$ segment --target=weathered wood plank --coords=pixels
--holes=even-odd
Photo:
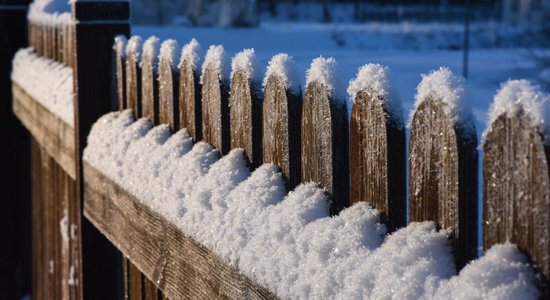
[[[409,156],[409,217],[410,222],[432,220],[442,227],[452,231],[455,257],[459,269],[469,261],[477,256],[477,190],[477,156],[475,131],[466,131],[459,127],[455,126],[450,117],[444,111],[442,102],[435,99],[427,99],[422,103],[414,114],[411,126]]]
[[[113,49],[115,54],[115,75],[117,94],[117,106],[119,111],[123,110],[127,108],[126,97],[126,88],[125,84],[126,78],[126,67],[125,69],[126,61],[126,54],[125,50],[126,46],[126,38],[123,36],[116,36]]]
[[[347,109],[344,103],[340,104],[330,98],[327,88],[317,82],[313,82],[307,85],[303,107],[301,129],[302,181],[313,181],[318,183],[327,190],[332,199],[331,213],[335,214],[349,205],[349,158],[348,149],[349,145]]]
[[[502,115],[493,123],[484,143],[483,172],[483,245],[485,251],[497,243],[511,242],[517,244],[519,248],[529,254],[531,259],[536,263],[547,279],[550,277],[550,148],[545,142],[538,128],[532,126],[527,116],[522,112],[512,116]]]
[[[77,263],[71,255],[68,242],[72,238],[71,233],[72,224],[68,218],[68,210],[69,202],[76,200],[75,183],[42,147],[33,138],[32,147],[32,163],[33,177],[32,181],[33,213],[33,231],[34,283],[33,296],[37,299],[74,299],[77,292],[75,283],[72,277],[71,270]]]
[[[201,95],[201,86],[199,83],[199,76],[198,72],[194,70],[190,62],[184,60],[180,65],[179,99],[179,117],[180,127],[186,128],[189,134],[195,142],[202,139],[202,116]]]
[[[142,79],[141,68],[139,65],[139,57],[142,53],[129,51],[127,56],[126,65],[126,106],[124,107],[132,109],[134,113],[134,117],[141,116],[141,111],[142,107],[141,103],[142,97]],[[134,42],[141,44],[141,39],[135,39]],[[131,46],[129,42],[127,47]],[[135,47],[138,49],[141,47]]]
[[[244,149],[245,156],[251,169],[254,170],[262,164],[262,102],[258,91],[260,83],[251,81],[243,71],[235,71],[231,79],[229,104],[230,116],[230,125],[231,131],[230,136],[232,149],[239,148]]]
[[[109,179],[84,161],[85,187],[85,203],[84,212],[86,217],[113,243],[150,279],[171,299],[217,299],[221,298],[238,299],[274,299],[275,297],[266,290],[248,279],[237,270],[229,266],[220,258],[182,232],[175,226],[115,184]]]
[[[401,116],[392,116],[385,106],[385,100],[378,97],[367,91],[361,91],[356,96],[352,110],[350,129],[350,174],[351,178],[350,195],[350,203],[366,201],[381,212],[384,221],[390,231],[397,229],[406,225],[406,148],[405,132]]]
[[[219,151],[223,155],[229,152],[230,140],[230,118],[228,101],[229,97],[229,89],[227,83],[220,80],[220,75],[216,69],[212,67],[208,67],[203,74],[202,99],[202,128],[203,140],[211,145]]]
[[[12,107],[14,113],[40,144],[55,160],[71,178],[75,178],[76,167],[74,161],[75,150],[74,143],[75,138],[74,129],[31,97],[20,87],[16,83],[12,83],[13,102]]]
[[[287,188],[291,190],[300,183],[301,173],[301,125],[302,99],[301,95],[296,95],[285,89],[281,80],[276,76],[272,75],[267,81],[265,89],[263,107],[263,161],[266,163],[272,163],[279,166],[285,179]]]
[[[173,68],[172,63],[166,58],[164,57],[160,60],[159,73],[159,122],[168,125],[173,132],[179,129],[179,102],[178,97],[179,71]]]
[[[159,65],[157,53],[153,53],[153,57],[144,51],[143,51],[141,63],[141,86],[141,111],[138,110],[135,114],[137,114],[136,117],[144,117],[149,119],[154,124],[159,124],[159,84],[158,80],[159,76]],[[152,37],[145,42],[146,45],[149,42],[158,43],[158,38]]]

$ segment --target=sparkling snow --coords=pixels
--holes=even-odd
[[[280,170],[271,164],[265,164],[251,173],[247,168],[242,149],[235,149],[222,158],[210,145],[200,142],[193,145],[185,129],[171,135],[166,125],[154,127],[145,119],[134,121],[130,110],[106,114],[96,122],[88,138],[88,145],[84,152],[84,159],[145,204],[162,214],[184,232],[211,249],[223,259],[283,299],[369,299],[388,298],[411,299],[436,299],[445,298],[468,299],[472,297],[495,299],[506,298],[536,299],[538,292],[535,285],[536,278],[526,259],[513,245],[497,245],[479,259],[470,263],[457,276],[447,232],[436,228],[432,222],[412,223],[388,236],[380,221],[378,212],[362,202],[344,210],[337,216],[330,217],[327,195],[315,183],[304,183],[287,194]]]
[[[12,63],[13,67],[11,77],[12,81],[16,83],[28,93],[33,98],[70,126],[74,127],[74,109],[73,72],[71,68],[65,65],[47,58],[41,57],[37,55],[32,48],[26,48],[20,50],[16,53]]]
[[[550,144],[550,95],[542,92],[539,86],[535,86],[530,82],[526,80],[509,80],[501,85],[500,89],[494,97],[494,101],[489,108],[487,126],[483,134],[483,140],[491,129],[490,125],[499,117],[504,114],[508,115],[512,115],[520,111],[526,114],[532,126],[539,128],[546,138],[545,142]]]
[[[201,47],[197,40],[194,37],[189,43],[185,44],[182,48],[181,56],[180,61],[178,68],[181,68],[181,64],[185,61],[190,64],[193,70],[196,71],[201,57]]]
[[[268,65],[264,79],[263,83],[264,89],[267,84],[267,80],[272,76],[277,76],[282,82],[285,89],[296,95],[301,94],[300,81],[296,65],[292,57],[285,53],[279,53],[271,58]]]

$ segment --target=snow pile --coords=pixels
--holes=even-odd
[[[251,81],[259,83],[261,80],[261,75],[259,72],[259,62],[256,57],[254,49],[244,49],[233,57],[231,65],[232,70],[230,75],[232,79],[236,72],[240,72],[244,73],[245,77]]]
[[[151,61],[153,63],[153,67],[155,70],[158,69],[158,65],[159,63],[158,59],[160,44],[160,39],[157,37],[153,35],[154,36],[150,36],[143,44],[143,47],[142,52],[143,50],[140,66],[143,67],[143,63],[146,59]]]
[[[299,95],[301,92],[300,85],[300,81],[296,65],[292,57],[285,53],[281,53],[272,57],[268,65],[264,79],[263,84],[264,88],[266,87],[268,79],[272,76],[277,76],[282,82],[285,90],[289,90],[292,94]]]
[[[29,10],[27,16],[28,20],[34,24],[38,25],[54,27],[63,27],[67,26],[71,24],[71,11],[67,1],[65,0],[34,0],[29,6]]]
[[[200,79],[200,83],[203,84],[203,80],[205,73],[208,68],[212,68],[218,72],[220,81],[229,81],[229,67],[227,62],[226,54],[223,45],[213,45],[209,47],[209,48],[206,54],[204,61],[202,65],[202,73]]]
[[[208,48],[208,51],[206,51],[206,55],[202,64],[202,71],[200,83],[203,84],[203,78],[207,68],[212,68],[217,71],[217,72],[220,77],[220,81],[226,81],[230,80],[229,77],[229,66],[227,62],[227,58],[224,49],[222,45],[213,46],[213,45]]]
[[[127,43],[128,42],[125,36],[123,35],[118,35],[117,37],[116,35],[114,42],[113,49],[116,53],[121,55],[124,59],[126,57],[126,53],[125,51]]]
[[[439,287],[431,297],[435,299],[534,299],[538,298],[539,292],[536,287],[537,283],[530,265],[529,265],[525,256],[519,252],[515,245],[507,244],[502,245],[496,245],[487,251],[484,256],[466,266],[459,275],[441,282]]]
[[[390,78],[391,78],[389,68],[378,64],[367,64],[360,67],[355,78],[350,81],[347,91],[350,96],[352,101],[355,102],[358,93],[365,90],[370,96],[382,99],[390,117],[394,120],[396,124],[402,126],[403,120],[401,106],[401,102],[394,87],[392,86]]]
[[[11,77],[12,81],[18,84],[28,94],[50,111],[61,119],[67,124],[72,127],[74,126],[74,109],[73,72],[71,68],[53,60],[41,57],[35,54],[33,48],[26,48],[20,50],[16,53],[12,63],[13,65]]]
[[[526,80],[510,80],[503,84],[494,98],[494,101],[489,108],[487,126],[483,134],[484,140],[492,127],[493,122],[502,115],[512,116],[522,111],[527,117],[533,127],[538,127],[545,136],[545,141],[550,144],[550,95],[543,93],[539,86],[535,86]]]
[[[180,52],[180,47],[176,40],[170,39],[163,41],[160,47],[159,61],[164,59],[168,61],[173,70],[174,71],[179,72],[178,66],[177,64],[178,60],[177,56]]]
[[[197,40],[193,38],[193,39],[182,48],[180,62],[177,68],[181,68],[181,65],[185,62],[189,63],[193,71],[197,71],[198,65],[200,59],[201,51],[201,47]]]
[[[469,132],[475,132],[473,117],[468,101],[465,94],[464,85],[464,78],[454,75],[451,70],[445,67],[442,67],[427,74],[422,74],[422,80],[417,87],[417,92],[415,99],[414,107],[410,114],[409,123],[410,125],[417,110],[423,102],[432,99],[435,101],[440,101],[443,105],[444,112],[449,116],[454,124]]]
[[[142,39],[140,36],[134,35],[128,40],[126,48],[126,54],[128,57],[132,56],[137,60],[135,61],[140,61],[140,58],[142,50]]]
[[[304,183],[287,194],[281,172],[275,165],[265,164],[250,174],[242,149],[235,149],[221,159],[212,147],[202,142],[193,145],[185,129],[171,136],[165,124],[152,128],[147,118],[134,122],[131,110],[104,115],[92,128],[84,154],[84,159],[150,207],[162,214],[182,230],[209,248],[243,273],[284,299],[365,299],[374,298],[427,299],[470,296],[536,298],[535,277],[524,256],[511,246],[497,246],[488,252],[486,256],[470,264],[457,277],[447,231],[438,231],[432,222],[413,223],[387,236],[385,226],[379,223],[379,213],[365,203],[359,203],[342,211],[338,216],[329,217],[328,199],[323,190],[313,183]]]
[[[337,64],[335,58],[325,58],[321,56],[313,60],[309,68],[306,72],[306,86],[313,82],[317,82],[326,88],[329,93],[329,97],[334,101],[339,104],[347,103],[346,100],[344,85],[339,74]]]

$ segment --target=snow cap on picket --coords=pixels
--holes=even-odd
[[[188,63],[191,67],[193,71],[197,71],[198,65],[200,58],[201,47],[197,40],[194,37],[189,43],[185,44],[182,48],[180,61],[178,67],[179,68],[181,68],[181,66],[184,61]]]
[[[268,64],[266,72],[263,83],[264,88],[266,87],[268,79],[272,76],[277,76],[282,82],[285,89],[296,95],[300,94],[300,85],[299,76],[297,70],[296,65],[292,57],[285,53],[281,53],[272,57]]]
[[[346,103],[345,89],[339,72],[336,60],[333,57],[327,58],[320,56],[312,61],[310,68],[306,72],[306,86],[313,82],[318,82],[327,89],[330,98],[337,103],[342,104]]]

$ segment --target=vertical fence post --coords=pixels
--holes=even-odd
[[[368,201],[372,206],[380,211],[389,230],[392,231],[406,225],[406,149],[405,132],[401,116],[395,116],[387,108],[385,104],[388,99],[383,99],[367,90],[362,90],[355,96],[350,123],[350,174],[351,178],[350,193],[350,201],[353,203],[361,201]]]
[[[332,200],[331,213],[335,214],[349,205],[349,185],[348,122],[347,111],[345,103],[338,103],[331,97],[327,88],[315,80],[307,85],[303,106],[301,127],[302,181],[315,181],[327,190]]]
[[[73,59],[75,95],[75,123],[76,141],[75,149],[77,172],[77,194],[79,200],[70,207],[69,218],[71,222],[77,224],[78,238],[79,242],[74,253],[82,262],[82,266],[75,266],[78,280],[83,280],[83,291],[81,296],[92,299],[108,299],[112,297],[113,291],[117,291],[117,279],[119,255],[115,247],[106,240],[89,221],[81,217],[83,193],[82,162],[82,152],[86,144],[86,139],[93,123],[102,115],[110,110],[112,106],[110,87],[113,57],[112,46],[115,36],[122,34],[129,35],[129,2],[125,1],[85,1],[76,1],[71,3],[73,23],[72,36]]]
[[[475,130],[468,131],[456,125],[444,109],[444,103],[439,99],[430,98],[423,101],[414,114],[411,125],[409,156],[409,214],[411,222],[416,222],[430,220],[447,229],[452,230],[454,237],[453,241],[456,262],[459,269],[469,261],[477,256],[477,162],[476,137]]]
[[[0,295],[8,299],[19,299],[31,291],[31,231],[31,201],[30,188],[31,178],[29,161],[30,153],[29,134],[20,123],[13,113],[11,99],[12,99],[10,75],[12,67],[12,59],[17,49],[27,45],[27,15],[28,0],[8,0],[0,2],[0,121],[0,129],[3,134],[4,143],[0,150],[0,165],[4,171],[0,174],[0,188],[3,194],[0,204],[0,239],[2,243],[0,250]]]
[[[534,127],[523,111],[512,115],[503,114],[492,123],[484,144],[483,172],[483,248],[487,251],[493,244],[508,242],[517,244],[520,249],[528,253],[530,257],[538,266],[548,281],[550,274],[550,147],[546,144],[538,127]]]
[[[265,88],[263,108],[263,161],[266,163],[272,163],[279,166],[286,181],[286,185],[289,191],[299,184],[301,176],[301,122],[302,102],[301,95],[292,92],[285,88],[280,77],[272,74],[267,80]]]
[[[196,62],[192,61],[193,57],[187,57],[182,55],[180,66],[179,99],[179,117],[180,127],[187,128],[189,134],[195,142],[202,139],[202,120],[201,115],[202,111],[201,100],[201,86],[199,82],[199,77],[200,75],[197,69]],[[186,47],[193,47],[192,43],[199,44],[193,40]]]
[[[261,96],[259,95],[260,83],[252,80],[241,70],[234,71],[231,81],[229,107],[230,108],[231,148],[243,148],[251,170],[254,170],[262,164],[262,107]]]
[[[202,132],[204,141],[210,144],[215,148],[223,155],[229,152],[230,140],[229,133],[230,135],[229,108],[228,104],[229,92],[228,81],[221,79],[223,70],[219,70],[215,67],[214,62],[207,62],[210,64],[203,68],[202,81]],[[221,56],[217,59],[223,59]]]

